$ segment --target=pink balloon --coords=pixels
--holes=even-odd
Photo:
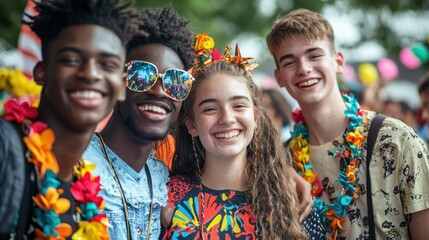
[[[352,65],[346,64],[345,67],[343,74],[344,78],[345,81],[348,82],[356,81],[356,74],[354,69]]]
[[[389,81],[392,80],[397,77],[398,73],[398,68],[395,62],[392,60],[388,58],[384,58],[380,60],[379,60],[377,64],[377,67],[379,71],[382,78]]]
[[[418,68],[421,64],[420,60],[419,60],[409,48],[405,48],[403,49],[402,49],[399,56],[400,60],[403,64],[405,66],[410,69],[414,69]]]

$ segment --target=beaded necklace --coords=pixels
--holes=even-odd
[[[32,121],[37,117],[38,113],[37,109],[25,102],[20,105],[10,98],[4,105],[4,118],[11,122],[17,122],[21,127],[24,133],[23,140],[28,150],[25,155],[30,163],[34,164],[39,181],[38,186],[39,192],[32,198],[35,205],[34,213],[35,221],[38,225],[35,229],[35,239],[64,239],[71,236],[71,240],[86,239],[94,239],[105,240],[109,239],[108,229],[108,220],[105,214],[98,213],[104,208],[105,203],[102,197],[97,196],[101,188],[99,176],[95,177],[90,173],[95,168],[95,164],[90,164],[81,159],[78,162],[74,167],[74,181],[71,186],[70,191],[76,203],[76,212],[79,213],[76,232],[72,234],[72,227],[67,223],[61,223],[60,214],[66,213],[70,208],[71,204],[68,199],[59,197],[65,191],[60,188],[61,182],[57,175],[59,170],[59,166],[56,158],[52,150],[55,137],[53,130],[48,128],[46,124],[40,121]]]
[[[362,116],[362,111],[358,102],[354,97],[343,94],[342,97],[348,109],[343,112],[348,119],[348,125],[343,135],[344,139],[344,143],[338,143],[332,155],[336,158],[347,163],[347,165],[344,169],[340,169],[338,179],[334,180],[334,183],[341,184],[343,188],[341,192],[336,198],[336,200],[326,204],[321,197],[324,190],[317,173],[313,172],[313,167],[309,160],[310,160],[308,141],[308,131],[302,114],[302,110],[299,109],[293,113],[292,117],[296,124],[292,133],[292,139],[289,146],[293,154],[293,159],[296,171],[312,186],[312,195],[316,197],[314,205],[317,209],[321,218],[325,230],[330,229],[330,239],[335,239],[340,231],[343,230],[342,224],[345,220],[347,216],[347,209],[358,197],[358,193],[360,189],[357,178],[361,161],[360,155],[362,150],[362,144],[366,137],[362,135],[365,123]]]

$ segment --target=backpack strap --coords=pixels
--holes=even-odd
[[[375,226],[373,213],[372,194],[371,188],[370,171],[370,166],[373,150],[379,131],[386,116],[381,114],[377,114],[375,118],[372,120],[370,128],[368,133],[367,146],[366,170],[367,190],[367,203],[368,211],[369,233],[369,239],[376,239],[375,230]]]

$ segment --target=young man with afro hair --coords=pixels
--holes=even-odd
[[[164,140],[175,122],[183,101],[192,84],[192,76],[184,70],[190,69],[194,62],[194,34],[188,26],[188,21],[179,16],[170,5],[162,9],[141,9],[140,29],[148,33],[149,37],[135,36],[127,46],[127,81],[126,100],[115,105],[113,113],[106,125],[100,133],[95,134],[88,148],[83,156],[98,165],[94,173],[100,174],[103,187],[101,194],[106,200],[106,206],[104,212],[110,219],[110,234],[117,239],[158,239],[161,231],[160,210],[167,202],[167,186],[168,170],[161,160],[155,157],[155,146]]]
[[[107,220],[99,211],[104,207],[103,199],[97,195],[100,188],[99,179],[90,173],[93,166],[83,161],[81,157],[89,142],[97,125],[111,110],[116,102],[125,98],[125,84],[122,76],[126,52],[125,46],[129,39],[138,33],[138,15],[128,4],[120,5],[118,0],[49,0],[35,2],[38,15],[29,18],[26,22],[41,40],[43,60],[34,67],[34,80],[43,86],[38,109],[30,107],[26,103],[20,104],[11,99],[4,104],[5,113],[0,119],[0,216],[2,223],[0,227],[0,239],[108,239]]]

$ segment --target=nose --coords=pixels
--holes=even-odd
[[[220,113],[221,115],[219,119],[219,124],[231,124],[235,122],[236,120],[233,110],[228,108],[223,108]]]
[[[305,76],[311,72],[312,68],[311,64],[306,60],[304,59],[298,62],[297,71],[297,75],[300,76]]]
[[[97,81],[101,79],[102,78],[102,74],[99,69],[95,60],[88,60],[83,63],[79,71],[79,77],[86,79],[90,81]]]

